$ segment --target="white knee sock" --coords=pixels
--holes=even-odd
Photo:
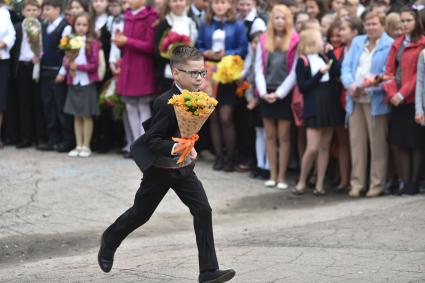
[[[130,147],[131,143],[135,140],[133,136],[129,121],[128,114],[126,110],[124,110],[123,115],[123,123],[126,139],[126,145],[124,146],[122,150],[125,151],[130,152]]]
[[[269,165],[267,156],[266,141],[266,137],[264,128],[260,127],[256,127],[256,151],[257,163],[257,167],[263,169],[269,169]]]
[[[138,105],[140,121],[140,135],[143,135],[145,132],[142,123],[147,120],[151,117],[151,113],[150,104],[148,103],[139,103]]]

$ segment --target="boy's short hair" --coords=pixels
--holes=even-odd
[[[38,8],[41,8],[41,6],[39,2],[40,1],[34,0],[25,0],[23,3],[22,7],[23,9],[27,6],[34,6]]]
[[[44,8],[46,6],[51,6],[55,8],[60,8],[62,12],[63,6],[63,1],[61,0],[43,0],[42,4],[42,8]]]
[[[170,59],[170,64],[172,68],[176,67],[176,68],[180,67],[185,64],[189,61],[198,61],[203,60],[203,55],[199,50],[194,47],[193,47],[186,45],[182,45],[175,47],[172,52]]]

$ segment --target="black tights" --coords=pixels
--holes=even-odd
[[[391,146],[393,152],[395,169],[399,178],[405,182],[409,182],[414,183],[418,181],[420,176],[421,167],[423,156],[423,150],[419,149],[410,149],[402,146],[396,145]]]
[[[235,126],[234,127],[233,113],[234,111],[233,106],[228,105],[221,106],[214,111],[210,118],[210,125],[211,137],[214,149],[217,157],[223,157],[223,140],[227,152],[227,156],[230,161],[233,161],[235,156],[236,139]]]

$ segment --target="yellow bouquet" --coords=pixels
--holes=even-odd
[[[181,94],[177,95],[173,95],[173,97],[169,99],[168,104],[173,105],[176,115],[180,133],[181,134],[181,138],[172,137],[173,141],[181,144],[175,148],[175,152],[180,154],[177,164],[182,166],[190,153],[194,147],[195,143],[199,138],[197,134],[203,125],[214,110],[217,105],[217,100],[209,96],[204,92],[191,92],[187,90],[183,90]]]
[[[238,55],[228,55],[223,57],[217,65],[217,69],[213,76],[213,80],[218,82],[224,84],[230,83],[239,80],[242,76],[242,72],[244,68],[244,62],[242,58]]]
[[[65,55],[69,60],[70,63],[74,61],[77,57],[79,53],[80,48],[82,48],[83,44],[83,39],[81,36],[73,35],[67,35],[63,37],[62,37],[59,44],[59,49],[63,50],[65,51]],[[71,76],[75,76],[76,71],[75,70],[71,70]]]

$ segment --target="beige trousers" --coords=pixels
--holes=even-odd
[[[371,114],[371,108],[370,103],[356,103],[352,114],[349,119],[350,146],[351,150],[352,166],[351,180],[350,182],[352,190],[358,192],[363,190],[367,192],[366,183],[368,164],[368,148],[370,147],[371,158],[370,162],[370,175],[369,190],[381,192],[384,188],[387,172],[388,154],[388,145],[387,141],[388,127],[388,119],[387,115],[376,116],[373,118]]]

